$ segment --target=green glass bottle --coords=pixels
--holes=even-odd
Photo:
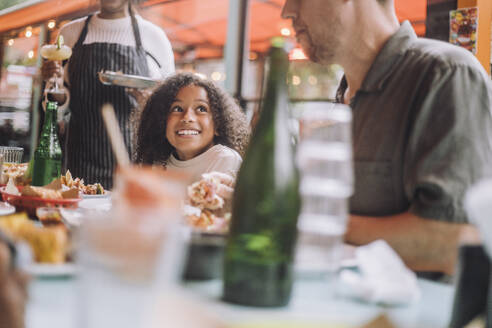
[[[265,307],[283,306],[289,302],[293,281],[293,258],[297,231],[296,226],[300,208],[299,185],[299,176],[295,161],[291,134],[288,128],[288,107],[289,103],[286,83],[289,64],[288,55],[285,49],[285,41],[281,38],[275,38],[272,43],[268,63],[269,70],[266,81],[266,91],[259,120],[238,175],[233,202],[233,208],[230,232],[225,250],[223,299],[228,302],[246,305]]]
[[[43,186],[49,184],[54,179],[60,177],[61,173],[62,152],[58,138],[57,129],[57,106],[56,102],[48,102],[46,108],[45,118],[39,143],[35,151],[32,178],[32,186]]]

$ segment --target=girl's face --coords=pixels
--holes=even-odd
[[[171,145],[176,149],[176,152],[180,160],[188,160],[201,154],[210,148],[214,145],[215,127],[206,89],[198,86],[190,85],[180,89],[174,101],[171,105],[166,126],[166,137]]]

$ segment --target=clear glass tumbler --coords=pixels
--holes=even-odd
[[[81,223],[78,240],[77,259],[80,268],[79,281],[79,315],[77,319],[78,327],[91,328],[106,327],[132,328],[147,327],[157,300],[162,299],[163,295],[171,295],[177,285],[181,272],[187,229],[181,225],[181,213],[182,199],[179,195],[184,195],[184,183],[163,180],[161,184],[153,183],[164,193],[160,196],[158,190],[151,190],[129,184],[121,191],[118,186],[113,191],[113,209],[108,212],[87,212]],[[135,172],[137,179],[142,177],[139,172]],[[147,193],[150,197],[141,196]]]
[[[297,158],[301,176],[301,183],[300,190],[302,198],[302,208],[298,223],[298,238],[296,254],[296,269],[303,274],[331,274],[339,268],[342,251],[343,238],[346,228],[348,213],[348,198],[352,195],[353,179],[351,129],[352,114],[350,108],[344,105],[329,103],[323,103],[323,105],[317,104],[305,108],[300,119],[300,137],[297,153]]]
[[[22,147],[16,147],[0,146],[0,154],[3,154],[4,163],[7,164],[16,163],[20,163],[22,159],[22,157],[24,150]]]

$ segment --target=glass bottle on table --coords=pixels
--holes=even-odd
[[[35,151],[34,156],[32,179],[32,186],[43,186],[49,184],[54,179],[60,177],[61,173],[62,152],[58,138],[57,127],[57,106],[56,102],[48,102],[46,106],[46,113],[38,146]]]
[[[300,209],[299,178],[295,160],[291,134],[288,128],[288,98],[286,81],[289,64],[288,55],[285,49],[285,41],[281,38],[275,38],[272,43],[268,62],[269,70],[266,81],[266,92],[262,106],[261,115],[237,178],[233,204],[233,210],[229,236],[225,250],[223,299],[228,302],[263,307],[283,306],[289,302],[293,281],[293,259],[296,237],[296,225]]]

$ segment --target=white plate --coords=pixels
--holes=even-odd
[[[106,198],[111,196],[111,191],[107,191],[107,189],[104,194],[103,194],[90,195],[82,194],[82,198],[85,199],[93,199],[102,198]]]
[[[35,277],[55,278],[68,277],[72,277],[77,273],[77,269],[75,264],[71,263],[55,264],[39,263],[33,263],[24,269],[31,275]]]
[[[9,204],[4,202],[0,202],[0,216],[7,215],[14,213],[15,213],[15,207]]]

